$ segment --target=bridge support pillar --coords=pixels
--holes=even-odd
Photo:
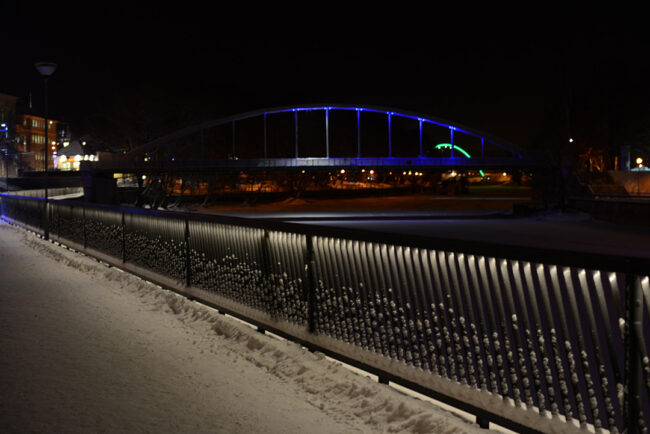
[[[117,200],[117,187],[116,182],[111,172],[101,173],[85,167],[82,171],[82,178],[85,201],[94,203],[115,204]]]

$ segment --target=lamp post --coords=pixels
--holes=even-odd
[[[47,85],[48,79],[55,71],[57,67],[56,63],[46,62],[36,62],[34,65],[38,72],[43,76],[44,82],[44,99],[45,135],[45,146],[44,167],[45,171],[44,176],[44,197],[45,201],[44,222],[44,237],[47,241],[49,238],[48,197],[48,153],[49,149],[48,128],[48,92]]]

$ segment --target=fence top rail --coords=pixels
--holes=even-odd
[[[50,199],[51,203],[106,211],[201,222],[206,222],[267,230],[300,234],[308,236],[327,237],[412,248],[441,250],[469,255],[480,255],[502,259],[508,259],[563,266],[642,275],[650,275],[650,257],[600,253],[585,250],[552,248],[512,244],[506,244],[484,241],[440,237],[429,235],[404,234],[366,230],[362,229],[324,226],[255,218],[173,211],[153,210],[130,207],[88,203],[64,199]],[[0,197],[12,198],[29,201],[44,201],[44,198],[19,196],[13,194],[1,193]]]

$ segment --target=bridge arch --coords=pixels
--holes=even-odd
[[[481,131],[442,119],[389,107],[341,104],[311,104],[260,109],[205,122],[173,132],[143,145],[126,154],[123,160],[154,165],[208,165],[241,167],[362,166],[369,163],[379,166],[395,166],[412,165],[427,166],[524,167],[532,164],[526,152],[517,146]]]

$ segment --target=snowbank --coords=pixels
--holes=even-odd
[[[351,433],[400,432],[423,433],[477,433],[486,431],[450,413],[341,367],[318,353],[310,353],[296,344],[257,333],[254,329],[216,311],[78,253],[70,251],[2,222],[0,226],[0,383],[0,432],[180,432]]]

